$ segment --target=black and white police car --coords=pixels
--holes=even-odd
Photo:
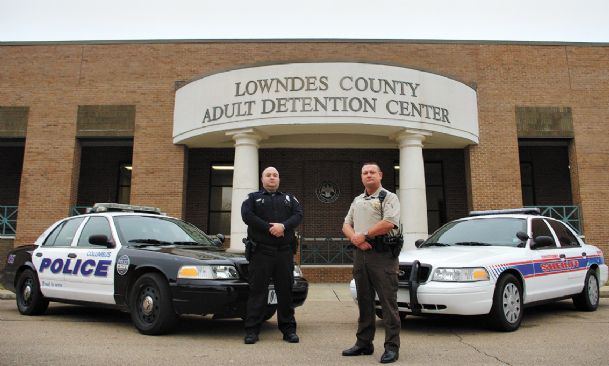
[[[223,235],[209,236],[194,226],[181,220],[163,215],[157,208],[111,204],[96,204],[90,213],[63,219],[53,224],[31,245],[17,247],[8,254],[2,279],[4,287],[16,293],[17,306],[20,313],[26,315],[44,314],[50,301],[88,305],[102,305],[128,310],[135,326],[141,333],[153,335],[168,332],[176,325],[180,314],[211,314],[218,318],[245,317],[248,294],[248,262],[242,255],[227,252],[222,248]],[[304,304],[308,291],[308,282],[303,278],[299,268],[295,266],[294,275],[293,298],[295,307]],[[276,310],[276,297],[271,283],[266,318],[272,317]]]
[[[430,314],[487,315],[495,329],[503,331],[512,331],[519,328],[525,307],[551,301],[572,298],[576,308],[585,311],[595,311],[599,303],[599,284],[604,285],[608,279],[608,269],[601,250],[595,246],[586,244],[569,226],[562,222],[549,217],[539,216],[539,209],[508,209],[510,210],[474,211],[468,217],[452,221],[441,227],[426,240],[417,240],[416,249],[403,251],[400,256],[400,266],[398,300],[400,314],[403,318],[408,314]],[[356,299],[355,284],[351,281],[352,296]],[[377,301],[377,315],[382,318],[382,312]]]

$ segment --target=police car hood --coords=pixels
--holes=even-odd
[[[244,259],[244,255],[237,253],[230,253],[223,250],[219,250],[198,246],[166,246],[162,247],[154,246],[148,246],[140,249],[144,250],[153,251],[178,256],[201,260],[224,260],[222,259],[235,260]]]
[[[400,263],[411,263],[416,259],[422,264],[428,264],[434,267],[457,267],[484,266],[495,263],[505,262],[506,259],[514,257],[522,258],[525,248],[506,247],[498,246],[452,246],[448,247],[427,247],[407,250],[400,254]]]

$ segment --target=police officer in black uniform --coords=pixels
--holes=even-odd
[[[278,191],[280,179],[277,169],[273,167],[268,167],[263,171],[261,179],[263,189],[257,192],[250,193],[242,205],[241,213],[243,221],[248,225],[248,239],[250,243],[245,245],[256,245],[249,259],[250,263],[248,268],[250,285],[245,324],[245,333],[244,344],[255,344],[258,340],[258,335],[265,316],[267,306],[268,286],[272,277],[277,297],[277,308],[278,326],[283,335],[284,340],[291,343],[299,343],[299,338],[296,333],[296,324],[292,299],[293,274],[294,264],[293,260],[295,240],[295,229],[301,222],[303,218],[303,212],[300,204],[292,194]]]

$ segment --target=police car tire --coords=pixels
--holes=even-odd
[[[167,282],[163,276],[157,273],[146,273],[137,279],[130,292],[130,310],[133,323],[140,333],[148,335],[157,335],[166,333],[175,327],[178,319],[173,307],[171,295]],[[151,305],[151,308],[146,308],[147,305]]]
[[[31,269],[26,269],[19,277],[16,288],[16,301],[19,312],[24,315],[39,315],[45,312],[50,302],[46,300],[40,290],[40,286],[36,274]]]
[[[489,315],[492,327],[497,330],[507,332],[514,331],[518,329],[521,323],[523,315],[523,303],[522,286],[514,275],[508,273],[503,275],[498,279],[493,296],[493,304]],[[507,316],[505,307],[507,307]]]
[[[581,293],[573,297],[573,302],[576,308],[581,311],[594,311],[597,309],[599,302],[599,282],[597,277],[596,270],[590,269],[587,273],[585,278],[584,287]]]

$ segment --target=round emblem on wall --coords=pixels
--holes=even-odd
[[[316,190],[316,195],[319,200],[323,203],[332,203],[336,201],[340,195],[340,191],[338,187],[335,183],[328,181],[323,181]]]

